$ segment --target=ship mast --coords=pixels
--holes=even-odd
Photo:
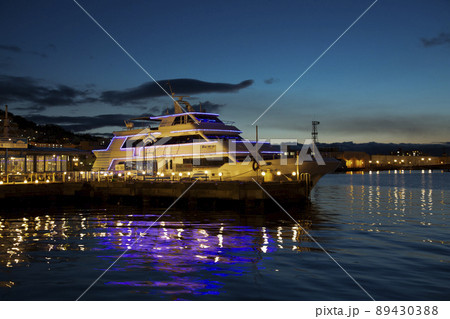
[[[192,107],[187,101],[183,101],[182,98],[185,97],[189,97],[187,96],[176,96],[172,89],[170,82],[171,81],[168,81],[168,85],[174,102],[174,112],[175,114],[180,113],[188,113],[189,117],[191,117],[195,124],[199,125],[199,122],[196,117],[189,113],[194,111]],[[184,104],[188,109],[187,112],[180,104]],[[177,97],[180,99],[176,100],[175,101],[175,97]]]

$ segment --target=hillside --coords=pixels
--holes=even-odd
[[[28,138],[29,142],[56,144],[69,144],[78,145],[83,142],[89,142],[89,144],[94,144],[103,145],[105,141],[110,140],[105,138],[87,134],[78,134],[69,131],[60,126],[51,124],[41,125],[35,123],[21,116],[15,115],[8,111],[8,116],[10,125],[9,130],[9,136]],[[4,133],[4,125],[3,127],[5,112],[0,109],[0,127],[1,137]]]

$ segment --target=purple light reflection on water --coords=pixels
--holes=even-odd
[[[266,223],[264,215],[256,214],[249,218],[249,225],[242,224],[242,216],[232,212],[203,212],[193,216],[182,212],[173,212],[164,216],[164,220],[154,225],[105,275],[88,293],[86,300],[149,300],[192,300],[199,296],[203,298],[223,298],[255,272],[267,270],[264,260],[271,260],[271,254],[279,251],[280,232],[272,227],[262,227]],[[0,271],[0,297],[6,300],[71,300],[77,297],[72,294],[83,291],[137,239],[153,222],[161,212],[144,213],[140,209],[138,214],[130,214],[136,208],[116,207],[111,209],[66,210],[62,209],[51,213],[15,214],[10,217],[0,216],[0,265],[5,267],[5,272]],[[283,239],[287,242],[294,233],[291,225],[284,228]],[[287,250],[291,251],[292,245],[287,245]]]
[[[199,273],[206,271],[218,277],[242,276],[246,270],[245,264],[251,265],[257,263],[259,259],[255,253],[255,244],[266,248],[264,252],[269,253],[276,250],[275,240],[258,228],[246,226],[232,227],[233,226],[224,227],[219,224],[209,224],[207,229],[201,228],[194,228],[198,225],[185,225],[179,222],[160,222],[151,228],[123,257],[121,261],[111,268],[108,275],[115,272],[137,272],[147,269],[151,272],[161,272],[171,275],[163,280],[129,280],[130,274],[125,281],[116,280],[105,282],[106,285],[135,287],[145,290],[146,286],[151,291],[160,290],[165,294],[186,293],[204,295],[219,295],[223,285],[218,281],[203,278]],[[104,230],[112,235],[107,238],[101,238],[100,243],[103,251],[123,251],[141,235],[151,223],[142,221],[127,225],[118,220],[115,225],[109,223],[108,228]],[[110,261],[111,256],[102,256],[105,260]]]

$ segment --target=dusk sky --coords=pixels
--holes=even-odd
[[[170,79],[175,93],[192,96],[188,100],[197,106],[200,101],[207,110],[220,113],[222,119],[234,121],[247,138],[254,138],[255,130],[252,124],[265,109],[362,13],[374,2],[369,0],[225,1],[96,1],[78,0],[81,5],[162,85]],[[318,139],[322,142],[450,142],[450,0],[408,1],[379,0],[272,108],[257,123],[262,138],[309,138],[312,119],[320,121]],[[131,59],[71,0],[11,1],[2,0],[0,6],[0,105],[8,104],[11,112],[37,122],[59,124],[76,131],[108,133],[118,129],[125,119],[142,115],[160,115],[172,102]]]

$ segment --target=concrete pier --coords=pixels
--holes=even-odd
[[[193,182],[189,181],[131,181],[127,182],[95,181],[90,182],[22,184],[6,184],[0,185],[0,203],[5,207],[11,206],[32,205],[39,203],[46,205],[55,205],[67,203],[77,204],[88,203],[104,203],[119,204],[131,203],[152,206],[168,206],[184,192]],[[249,207],[259,207],[272,201],[255,182],[225,182],[199,181],[178,201],[187,207],[196,207],[200,205],[206,205],[213,209],[215,207],[233,204],[238,206]],[[309,197],[310,189],[309,183],[300,181],[296,182],[274,182],[262,183],[263,187],[278,201],[285,203],[303,202]]]

